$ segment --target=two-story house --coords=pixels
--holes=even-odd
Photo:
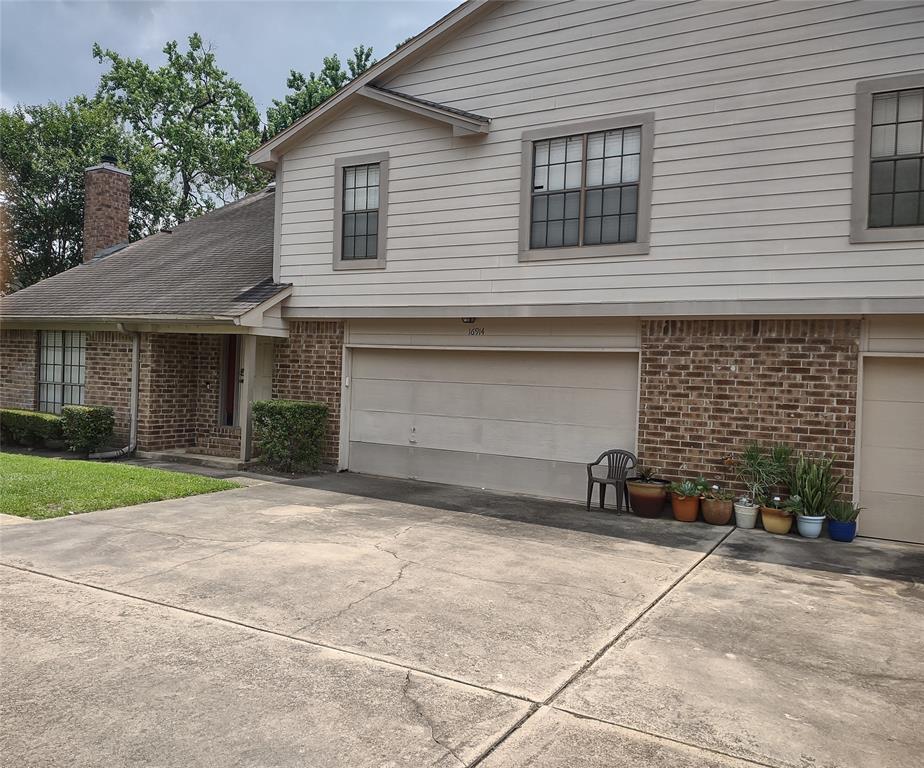
[[[866,508],[864,534],[924,542],[924,4],[900,2],[541,2],[470,0],[394,52],[255,153],[251,161],[275,173],[269,298],[230,331],[243,339],[240,353],[218,350],[190,398],[218,389],[223,360],[246,361],[234,414],[223,416],[246,457],[248,410],[261,371],[273,396],[325,398],[332,406],[330,458],[342,469],[568,499],[585,498],[585,464],[606,448],[627,447],[669,477],[704,475],[730,482],[729,460],[749,441],[782,442],[836,456],[849,488]],[[0,317],[40,359],[45,343],[27,334],[57,329],[54,317],[26,317],[42,284],[3,301]],[[118,333],[156,332],[155,319],[124,317]],[[206,423],[219,417],[216,395],[204,407]],[[259,335],[276,338],[256,365]],[[228,333],[229,327],[203,328],[201,318],[193,333]],[[132,246],[101,261],[129,258]]]

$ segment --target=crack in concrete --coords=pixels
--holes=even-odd
[[[402,688],[402,697],[411,704],[417,717],[422,720],[429,729],[431,740],[440,747],[445,750],[445,755],[450,755],[463,766],[467,765],[464,759],[448,744],[436,737],[434,725],[432,721],[426,714],[420,701],[415,698],[410,694],[411,682],[411,670],[407,670],[404,682]]]
[[[255,543],[245,544],[240,546],[230,547],[221,550],[204,556],[183,561],[167,568],[148,574],[143,575],[124,581],[115,583],[115,586],[122,587],[143,580],[160,576],[190,564],[200,562],[225,554],[256,546],[262,542],[253,542]]]
[[[636,595],[628,596],[594,588],[557,582],[526,580],[519,581],[496,579],[459,572],[451,569],[443,568],[423,562],[404,558],[395,551],[384,547],[381,542],[371,544],[376,550],[390,554],[397,560],[436,572],[457,576],[461,578],[482,582],[520,587],[545,586],[557,587],[567,590],[574,590],[588,592],[630,602],[638,596]],[[418,525],[414,524],[406,527],[390,538],[390,540],[396,540]],[[551,593],[562,597],[572,597],[572,593],[553,592]],[[598,615],[596,609],[592,609],[593,614]],[[586,603],[586,599],[578,597],[581,601]]]
[[[305,631],[316,627],[320,624],[331,622],[339,618],[351,610],[357,605],[365,601],[379,593],[388,590],[399,582],[403,576],[405,571],[412,563],[408,561],[402,564],[397,573],[389,583],[374,589],[357,599],[352,601],[345,607],[328,616],[318,617],[307,624],[294,630],[292,634],[297,635]]]

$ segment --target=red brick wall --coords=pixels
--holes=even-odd
[[[273,398],[322,402],[329,406],[329,417],[324,457],[326,463],[336,465],[339,460],[339,438],[343,336],[343,323],[336,321],[296,321],[290,323],[290,338],[276,342],[274,353]]]
[[[84,397],[85,403],[89,405],[105,405],[114,408],[115,426],[115,437],[122,442],[129,440],[130,424],[131,372],[132,342],[131,336],[115,332],[88,332],[86,347],[86,381]]]
[[[36,407],[36,386],[38,343],[36,330],[25,330],[3,329],[0,333],[0,407],[17,408],[31,410]]]
[[[736,320],[642,320],[639,433],[638,437],[640,462],[659,468],[661,474],[671,478],[702,476],[733,485],[733,473],[724,462],[751,441],[767,444],[782,442],[809,452],[821,451],[836,456],[838,467],[846,476],[842,487],[849,490],[852,485],[859,342],[859,320],[770,320],[744,319]]]
[[[143,338],[140,390],[139,449],[153,451],[175,448],[190,448],[201,454],[237,456],[240,450],[240,428],[219,426],[220,373],[222,336],[186,334],[145,334]]]
[[[83,239],[83,258],[85,262],[91,260],[98,250],[129,241],[130,176],[122,172],[100,168],[96,168],[85,173],[85,197]]]

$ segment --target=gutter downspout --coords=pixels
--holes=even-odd
[[[129,443],[124,448],[106,452],[90,454],[89,459],[100,460],[119,459],[133,454],[137,446],[137,439],[139,404],[140,374],[140,345],[141,333],[135,330],[132,334],[132,359],[130,397],[130,424]],[[121,322],[118,326],[120,331],[127,332]]]

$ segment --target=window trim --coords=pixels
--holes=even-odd
[[[524,132],[521,137],[521,191],[520,195],[518,260],[522,262],[569,259],[578,259],[647,254],[650,250],[651,195],[653,171],[653,145],[655,112],[646,112],[603,119],[565,123]],[[530,248],[530,225],[532,202],[533,160],[533,146],[535,141],[630,127],[641,126],[641,143],[636,240],[629,243],[567,246],[556,248]],[[583,228],[583,217],[579,225]],[[586,157],[582,161],[586,166]]]
[[[924,240],[924,226],[882,227],[872,228],[868,227],[870,184],[872,114],[872,98],[875,93],[924,87],[924,71],[912,74],[857,82],[856,90],[850,232],[850,243],[896,242]]]
[[[333,270],[384,269],[386,265],[386,241],[388,198],[389,152],[374,153],[337,158],[334,164],[334,219]],[[373,259],[342,259],[343,239],[343,185],[344,167],[379,163],[379,200],[378,215],[377,256]]]

